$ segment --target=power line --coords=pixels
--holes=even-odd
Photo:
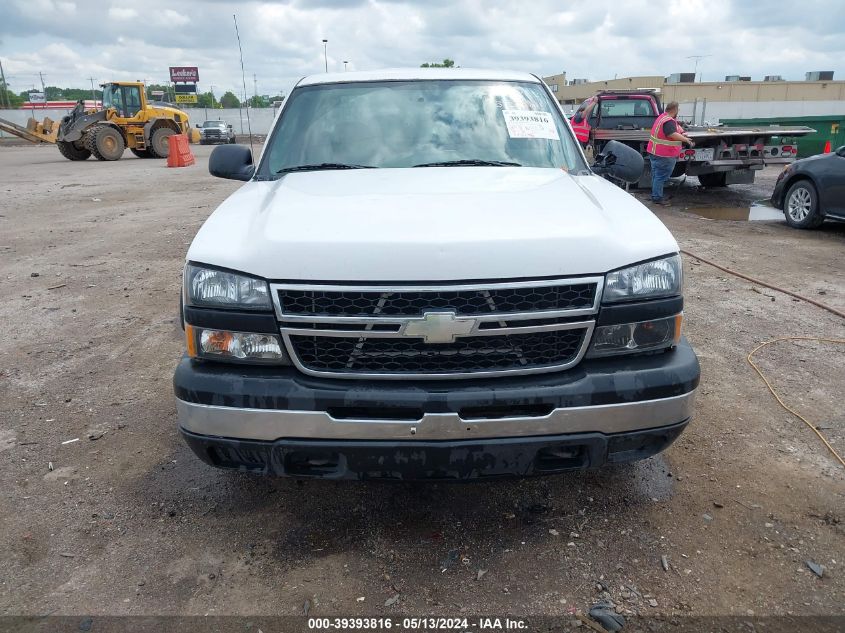
[[[242,49],[236,14],[233,14],[233,18],[236,31],[236,35],[238,43],[242,73],[242,80],[244,95],[246,99],[246,91],[245,76]],[[250,141],[250,151],[254,157],[253,142],[251,131],[251,127],[249,107],[246,108],[247,115],[248,130]]]

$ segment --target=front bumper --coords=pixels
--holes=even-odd
[[[685,338],[677,348],[664,353],[583,361],[572,370],[544,375],[469,381],[392,382],[335,380],[307,377],[291,369],[225,365],[182,358],[174,377],[179,423],[184,437],[201,459],[216,466],[298,477],[452,479],[549,473],[647,457],[669,446],[690,419],[700,372],[698,362]]]
[[[569,434],[533,437],[495,438],[484,440],[442,441],[279,440],[275,441],[246,441],[193,434],[182,429],[182,434],[193,451],[205,462],[213,466],[263,474],[304,478],[395,480],[460,480],[505,478],[558,473],[647,458],[667,448],[680,434],[688,423],[688,419],[679,423],[654,429],[609,435],[598,433]]]
[[[776,182],[770,199],[772,204],[775,208],[783,210],[784,205],[785,185],[787,178],[779,178]]]

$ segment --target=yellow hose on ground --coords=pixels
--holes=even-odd
[[[759,375],[775,398],[782,407],[805,423],[822,441],[844,468],[845,466],[845,460],[835,449],[817,427],[810,422],[804,417],[785,403],[774,389],[769,381],[757,365],[752,359],[752,356],[759,350],[767,346],[778,342],[800,340],[826,343],[845,344],[845,339],[832,339],[812,337],[797,337],[782,337],[765,342],[759,345],[747,355],[747,360],[752,367]]]
[[[819,430],[803,416],[786,404],[775,390],[769,381],[752,358],[760,349],[778,342],[799,340],[835,344],[845,344],[845,339],[836,339],[830,338],[793,336],[795,337],[781,337],[764,342],[753,349],[747,356],[747,361],[764,382],[776,400],[782,407],[807,425],[821,440],[843,467],[845,467],[845,460],[836,450]],[[720,265],[681,248],[681,252],[689,256],[734,276],[788,295],[830,312],[835,315],[845,319],[845,313],[825,304],[796,293],[762,281]]]

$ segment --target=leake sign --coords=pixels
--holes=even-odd
[[[170,67],[170,76],[171,82],[176,82],[197,83],[199,79],[197,67]]]

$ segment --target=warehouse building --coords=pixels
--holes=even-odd
[[[584,79],[567,79],[566,72],[543,78],[566,112],[573,111],[579,103],[601,90],[646,88],[659,90],[663,103],[674,100],[681,104],[680,118],[698,124],[717,123],[722,119],[845,115],[845,81],[833,79],[832,71],[807,72],[805,81],[786,81],[776,75],[756,81],[738,75],[726,76],[724,81],[693,82],[694,73],[680,73],[668,76],[637,76],[598,81],[588,81]]]

